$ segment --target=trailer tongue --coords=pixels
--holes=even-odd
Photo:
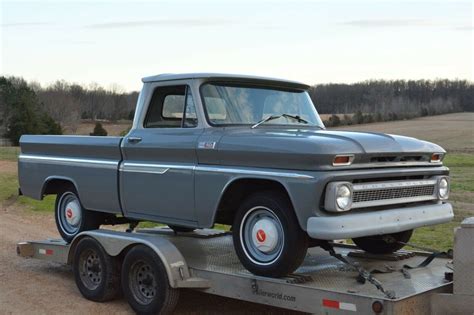
[[[332,256],[320,247],[311,248],[303,263],[297,272],[284,278],[270,278],[256,276],[250,273],[243,267],[235,254],[231,236],[226,233],[214,230],[199,230],[189,233],[175,233],[167,228],[141,230],[133,233],[102,230],[85,232],[78,236],[70,245],[61,240],[34,241],[19,243],[17,248],[19,256],[48,260],[76,266],[74,261],[82,253],[77,253],[79,241],[90,238],[97,241],[105,254],[115,259],[126,257],[132,248],[141,247],[151,249],[159,258],[164,267],[162,271],[169,284],[164,290],[168,290],[177,296],[179,288],[189,288],[217,295],[311,313],[332,314],[407,314],[431,314],[437,312],[432,307],[440,295],[448,304],[453,291],[452,272],[452,260],[444,255],[432,256],[429,265],[407,270],[406,265],[417,266],[431,255],[425,252],[402,251],[389,255],[368,255],[349,245],[331,244]],[[177,297],[166,301],[162,309],[170,312],[177,301]],[[466,226],[459,235],[474,238],[473,229]],[[465,305],[457,306],[469,311],[471,295],[464,295]],[[152,294],[157,294],[150,285],[146,292]],[[366,271],[365,278],[360,276]],[[153,274],[148,282],[152,283]],[[124,296],[129,300],[134,297]],[[132,307],[137,310],[131,302]]]

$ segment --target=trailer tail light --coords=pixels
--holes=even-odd
[[[333,166],[346,166],[351,165],[354,158],[354,155],[336,155],[333,160]]]
[[[379,314],[383,312],[383,304],[379,301],[374,301],[372,305],[372,309],[374,313]]]
[[[356,312],[357,310],[357,308],[355,304],[351,303],[347,303],[334,300],[324,299],[322,301],[322,305],[327,308],[339,309],[340,310],[352,311]]]
[[[39,254],[46,255],[53,255],[54,253],[55,252],[51,249],[40,249],[38,250]]]
[[[444,156],[444,154],[442,153],[434,153],[431,155],[431,159],[430,162],[433,163],[437,163],[441,162]]]

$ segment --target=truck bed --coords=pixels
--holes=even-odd
[[[19,159],[19,183],[22,194],[37,199],[42,199],[45,187],[44,183],[48,183],[54,180],[70,180],[75,185],[82,203],[86,209],[112,213],[120,212],[119,196],[117,187],[118,183],[118,166],[122,159],[120,146],[122,137],[65,136],[39,135],[27,135],[20,138],[21,153]]]

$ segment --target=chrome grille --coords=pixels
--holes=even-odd
[[[412,187],[402,188],[371,190],[354,192],[353,199],[354,203],[364,202],[376,200],[383,200],[392,199],[407,198],[423,196],[432,196],[434,193],[435,186],[434,185],[430,186]]]
[[[355,184],[353,187],[353,203],[352,208],[357,208],[378,206],[423,201],[432,200],[437,199],[436,192],[436,187],[437,183],[436,179],[432,179],[428,180],[395,181],[389,182],[379,182],[359,184]]]

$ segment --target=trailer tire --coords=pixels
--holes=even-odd
[[[283,277],[297,269],[303,261],[306,255],[308,247],[308,236],[300,227],[291,203],[287,197],[278,192],[268,191],[254,194],[244,200],[237,213],[232,226],[233,241],[237,256],[246,269],[256,275],[272,277]]]
[[[57,194],[55,205],[55,220],[58,231],[63,239],[67,242],[70,243],[80,232],[88,230],[98,229],[104,220],[103,214],[98,212],[86,210],[81,203],[76,189],[71,185],[70,187],[66,187]]]
[[[132,309],[139,314],[168,314],[172,313],[178,301],[180,290],[170,287],[168,276],[165,268],[159,256],[150,248],[144,245],[137,245],[128,251],[123,261],[121,277],[123,291],[124,295]]]
[[[397,251],[406,245],[402,244],[408,242],[412,235],[413,230],[409,230],[391,234],[370,236],[357,238],[352,239],[355,244],[361,249],[367,252],[374,254],[389,254]]]
[[[120,292],[120,265],[116,258],[108,255],[98,241],[90,237],[83,237],[75,247],[73,261],[73,271],[76,284],[80,292],[86,299],[98,302],[102,302],[110,300],[118,296]]]

